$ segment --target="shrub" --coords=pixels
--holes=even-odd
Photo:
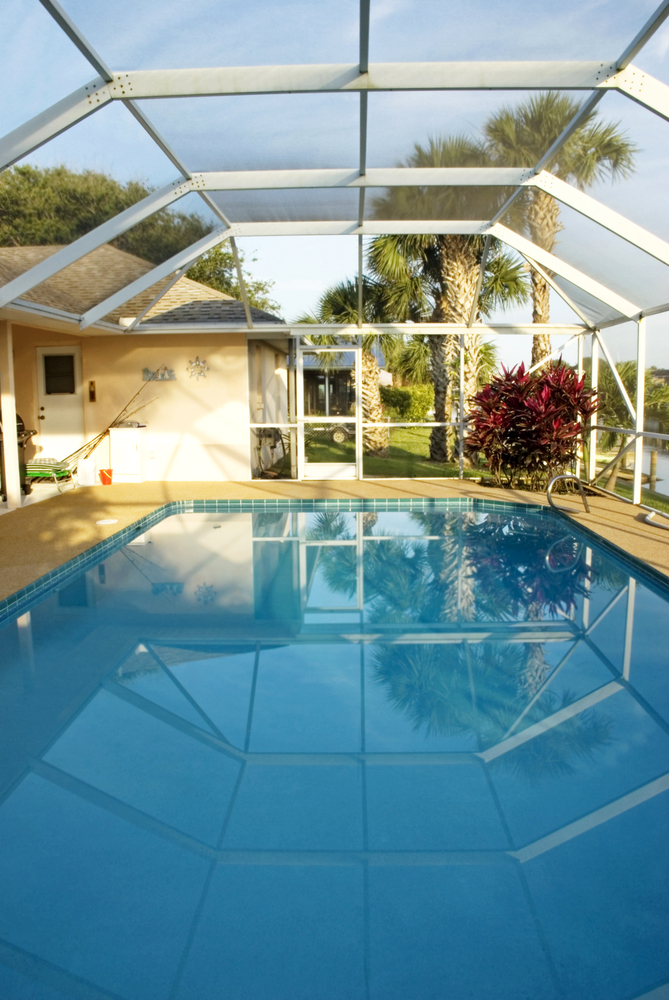
[[[505,369],[476,395],[469,419],[470,432],[465,442],[468,454],[483,453],[497,484],[502,486],[504,477],[511,487],[522,481],[532,489],[543,489],[552,476],[563,473],[576,458],[584,421],[597,409],[593,390],[585,388],[585,378],[579,379],[576,372],[560,360],[548,365],[537,374],[527,374],[523,365],[509,370]]]
[[[429,412],[434,406],[434,388],[432,384],[398,387],[380,386],[381,397],[386,414],[392,421],[403,422],[421,422],[425,421]]]

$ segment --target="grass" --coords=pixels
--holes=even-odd
[[[646,489],[642,489],[641,502],[645,504],[656,508],[661,511],[669,513],[669,498],[665,495]],[[616,485],[615,492],[631,500],[633,492],[632,485],[618,480]]]
[[[390,433],[390,444],[388,457],[365,455],[363,461],[363,475],[368,478],[419,478],[458,477],[459,467],[457,463],[437,463],[429,460],[429,448],[430,428],[413,427],[411,428],[391,428]],[[355,444],[352,438],[340,445],[330,441],[312,441],[307,444],[306,453],[308,462],[355,462]],[[480,470],[465,468],[464,475],[468,478],[481,476]]]

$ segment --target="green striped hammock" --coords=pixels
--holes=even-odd
[[[76,469],[76,460],[73,467],[66,461],[60,461],[50,458],[41,459],[37,458],[26,462],[26,476],[30,479],[49,479],[53,481],[59,481],[71,477]]]

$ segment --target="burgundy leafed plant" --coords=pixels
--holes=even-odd
[[[535,374],[527,374],[523,363],[517,368],[505,369],[476,395],[469,419],[470,432],[465,442],[468,454],[483,453],[497,484],[517,485],[522,482],[532,489],[544,489],[552,476],[564,473],[576,458],[584,423],[596,409],[594,391],[585,387],[585,380],[559,359]]]

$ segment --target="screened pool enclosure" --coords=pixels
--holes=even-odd
[[[289,358],[287,419],[266,427],[251,422],[252,432],[290,437],[293,477],[363,476],[364,439],[380,427],[363,414],[360,362],[362,332],[416,334],[417,323],[367,323],[362,276],[366,266],[364,239],[382,235],[480,238],[476,272],[460,315],[445,316],[450,322],[420,322],[420,335],[458,338],[460,398],[464,399],[465,357],[473,337],[549,333],[561,342],[552,355],[561,354],[565,337],[577,344],[579,369],[590,356],[592,381],[597,386],[599,358],[610,364],[625,406],[626,424],[619,428],[635,457],[634,500],[640,501],[644,437],[664,437],[644,429],[644,378],[647,336],[664,336],[660,318],[668,309],[669,217],[657,187],[658,170],[665,156],[669,96],[663,27],[669,4],[609,2],[592,12],[573,0],[529,19],[525,5],[397,5],[378,2],[276,5],[258,0],[243,5],[206,4],[202,14],[146,0],[122,0],[105,12],[80,0],[40,0],[64,35],[53,46],[63,74],[46,86],[58,100],[0,140],[1,169],[18,164],[41,147],[106,119],[115,130],[122,117],[132,138],[126,150],[145,149],[147,136],[173,165],[173,180],[0,287],[0,306],[21,311],[31,290],[162,210],[202,205],[219,220],[214,230],[76,316],[54,306],[39,306],[42,313],[76,322],[90,336],[120,331],[106,317],[136,295],[157,285],[165,292],[200,256],[228,241],[237,257],[236,238],[336,236],[358,242],[358,321],[350,324],[288,324],[271,330]],[[535,121],[536,133],[503,161],[423,166],[411,151],[442,135],[467,132],[471,122],[547,92],[572,100],[574,113],[556,136]],[[499,322],[499,311],[487,318],[480,299],[488,262],[499,246],[505,248],[568,307],[572,323]],[[301,366],[314,334],[338,337],[337,346],[355,355],[355,399],[347,414],[310,414],[304,410]],[[559,167],[561,151],[581,126],[614,120],[638,152],[634,172],[612,185],[604,167],[585,180],[578,170]],[[638,375],[634,399],[620,381],[607,339],[618,326],[634,334]],[[559,206],[559,241],[549,250],[528,238],[538,193]],[[341,460],[310,462],[307,447],[315,425],[327,428],[328,422],[339,424],[348,450]],[[250,339],[264,337],[263,323],[254,322],[238,265],[247,325],[211,324],[210,332],[248,332]],[[462,440],[467,417],[462,406],[431,425],[451,425]],[[593,416],[586,474],[595,475],[596,438],[603,428]],[[95,74],[63,97],[65,83],[83,71],[82,55]],[[126,335],[168,332],[137,317]],[[15,410],[11,392],[4,388],[3,421]],[[40,69],[26,54],[26,80]],[[12,355],[4,339],[3,361]],[[100,167],[100,150],[90,161]]]

